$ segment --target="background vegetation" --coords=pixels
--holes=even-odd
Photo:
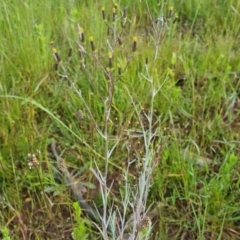
[[[151,142],[157,164],[154,169],[151,189],[148,196],[148,205],[161,206],[154,218],[151,239],[240,239],[240,191],[239,187],[240,127],[240,84],[239,80],[240,26],[240,1],[234,0],[135,1],[124,0],[120,1],[56,1],[9,1],[1,0],[0,5],[0,110],[0,213],[1,239],[69,239],[73,231],[88,239],[101,239],[98,233],[73,202],[65,187],[56,183],[52,169],[53,159],[49,149],[51,138],[55,138],[60,145],[65,158],[70,165],[80,171],[81,179],[86,185],[88,199],[94,199],[97,206],[101,207],[102,202],[97,181],[90,170],[96,163],[100,170],[104,170],[106,158],[106,141],[110,149],[117,143],[109,161],[108,172],[109,183],[113,178],[112,197],[121,202],[120,194],[122,171],[129,161],[136,160],[129,171],[129,182],[134,186],[141,170],[141,158],[148,150],[142,136],[153,130],[155,138]],[[124,7],[128,7],[125,27],[121,27],[122,19],[111,22],[114,5],[119,18],[124,12]],[[39,149],[41,153],[36,156],[40,164],[36,169],[29,169],[28,157]],[[114,46],[113,67],[108,71],[110,46]],[[112,96],[110,118],[106,121],[107,99]],[[84,68],[77,41],[86,51]],[[163,26],[152,21],[163,16],[167,19]],[[85,43],[81,42],[78,25],[84,29]],[[117,28],[107,36],[108,24]],[[107,128],[108,135],[107,142],[100,133]],[[93,52],[89,39],[92,35],[96,48]],[[151,130],[147,119],[148,113],[152,113]],[[152,95],[155,88],[160,90],[152,102]],[[137,49],[133,49],[133,37],[137,37]],[[106,21],[102,16],[102,7],[105,7]],[[113,37],[114,33],[121,34],[118,41]],[[114,96],[111,86],[110,82],[114,84]],[[149,75],[153,82],[145,79]]]

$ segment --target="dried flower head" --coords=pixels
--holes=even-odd
[[[137,231],[140,232],[148,228],[152,223],[151,219],[148,217],[144,217],[137,225]]]
[[[77,111],[76,116],[78,120],[80,120],[84,118],[84,114],[83,114],[82,110],[78,110],[80,111]]]
[[[38,149],[35,154],[32,154],[28,153],[27,157],[28,161],[28,165],[30,169],[33,169],[38,167],[39,165],[39,161],[37,157],[35,156],[41,153],[40,152]]]
[[[63,158],[60,158],[58,161],[58,169],[63,173],[67,172],[67,169],[66,164]]]

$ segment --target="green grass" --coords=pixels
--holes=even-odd
[[[0,4],[0,110],[0,172],[1,196],[0,237],[6,239],[67,239],[73,231],[86,239],[98,238],[100,234],[82,214],[78,216],[81,211],[73,206],[71,197],[67,190],[55,182],[51,166],[54,162],[49,150],[50,141],[54,137],[61,146],[65,160],[73,167],[81,170],[85,182],[97,185],[95,190],[89,189],[89,199],[93,194],[97,199],[97,205],[105,204],[98,189],[98,183],[90,169],[96,169],[96,164],[103,173],[106,168],[106,158],[109,163],[107,168],[109,180],[120,179],[129,161],[136,158],[136,162],[127,173],[132,192],[143,171],[141,166],[143,159],[148,159],[151,168],[154,160],[158,163],[154,170],[147,205],[153,209],[160,205],[150,239],[239,239],[240,234],[239,171],[240,145],[239,124],[240,120],[239,43],[240,4],[237,0],[225,1],[184,1],[179,6],[178,1],[168,1],[164,4],[160,1],[149,1],[148,5],[143,1],[116,1],[118,12],[122,12],[125,7],[129,5],[126,26],[122,31],[120,20],[116,22],[116,33],[122,32],[121,36],[122,46],[114,45],[113,37],[109,35],[109,41],[114,50],[113,77],[108,80],[104,69],[109,64],[108,47],[106,40],[107,26],[102,17],[101,7],[105,7],[107,18],[107,24],[111,25],[113,2],[105,0],[100,4],[96,1],[20,1],[16,3],[2,0]],[[169,22],[169,29],[164,31],[160,39],[155,35],[151,21],[151,15],[154,20],[163,15],[167,16],[172,5],[176,12]],[[78,23],[84,30],[86,41],[83,45],[86,50],[86,70],[82,70],[76,41],[80,42],[77,27]],[[110,199],[121,207],[120,187],[124,193],[124,180],[119,184],[114,185]],[[38,168],[29,170],[27,156],[38,150],[42,152],[37,156],[40,163]],[[51,43],[52,40],[62,61],[56,73]],[[94,41],[97,51],[92,53],[89,39],[90,35],[94,37]],[[134,35],[138,37],[136,52],[132,52]],[[152,143],[147,142],[149,132],[157,138]],[[110,120],[106,119],[106,110],[111,107]],[[83,113],[83,120],[76,117],[79,110]],[[68,52],[70,47],[73,51],[70,62]],[[152,118],[151,124],[146,119],[147,113]],[[118,65],[122,68],[122,75],[118,75]],[[67,73],[69,79],[58,76]],[[111,89],[110,83],[114,83],[114,95]],[[109,158],[106,153],[115,148]],[[177,14],[179,21],[172,22]],[[159,92],[153,98],[153,90]],[[130,215],[132,210],[129,208],[126,215]],[[146,70],[146,57],[149,64]],[[131,150],[126,149],[130,143]],[[141,137],[134,137],[140,133]],[[80,219],[86,224],[82,225]]]

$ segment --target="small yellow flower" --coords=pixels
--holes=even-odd
[[[94,42],[94,38],[95,37],[91,36],[89,38],[91,46],[92,51],[95,52],[96,50]]]
[[[112,58],[113,55],[112,52],[109,52],[108,54],[109,58]]]
[[[138,38],[136,36],[134,37],[133,38],[133,44],[132,51],[135,52],[136,52],[137,48],[137,42]]]
[[[106,8],[102,7],[102,17],[104,21],[106,18],[105,13],[105,9]]]
[[[172,5],[169,9],[168,17],[172,17],[173,9]]]

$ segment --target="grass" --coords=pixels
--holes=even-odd
[[[130,231],[138,239],[240,239],[239,168],[240,147],[239,132],[240,113],[239,52],[239,23],[240,4],[237,0],[223,1],[184,1],[180,3],[156,1],[117,1],[118,18],[124,12],[124,8],[128,6],[125,29],[121,27],[121,18],[112,24],[114,2],[110,1],[88,1],[84,3],[76,1],[26,1],[13,4],[3,0],[0,4],[0,49],[1,53],[0,102],[0,169],[1,197],[0,236],[4,239],[69,239],[73,231],[75,239],[108,239],[106,230],[109,223],[118,222],[120,235]],[[51,138],[55,138],[71,168],[80,171],[81,180],[87,187],[86,199],[94,199],[94,203],[102,210],[103,224],[98,231],[73,202],[67,189],[55,182],[52,167],[54,161],[50,153],[49,146]],[[150,21],[168,15],[172,6],[174,15],[168,19],[168,26],[160,29]],[[152,225],[147,229],[135,232],[140,223],[140,211],[146,217],[151,216]],[[36,156],[40,164],[37,168],[29,169],[28,154],[36,153],[38,149],[42,152]],[[79,38],[77,24],[84,29],[85,44]],[[116,37],[121,31],[122,46],[116,43]],[[113,33],[107,39],[107,26],[112,26]],[[92,51],[89,39],[92,35],[96,51]],[[80,54],[76,41],[87,51]],[[105,7],[106,21],[102,19],[101,7]],[[130,217],[133,219],[128,230],[124,230]],[[133,50],[133,37],[137,37],[137,47]],[[86,61],[86,68],[82,69],[82,56]],[[110,49],[114,54],[114,59],[109,54]],[[54,60],[59,55],[62,61]],[[109,208],[113,213],[108,215]]]

